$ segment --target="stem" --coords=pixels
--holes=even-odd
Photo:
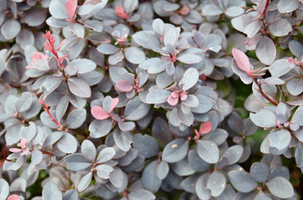
[[[47,113],[52,121],[58,126],[58,131],[60,129],[61,131],[62,127],[63,126],[59,123],[61,122],[56,121],[52,115],[49,110],[48,105],[46,105],[44,100],[42,96],[41,99],[39,102],[40,103],[44,106],[44,109]]]
[[[254,81],[257,85],[258,86],[258,90],[263,97],[271,103],[276,106],[277,106],[279,102],[277,102],[271,99],[268,95],[263,92],[261,85],[258,81],[258,79],[254,79]]]

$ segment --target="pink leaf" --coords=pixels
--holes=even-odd
[[[21,152],[22,150],[23,149],[14,148],[10,148],[9,151],[11,152],[15,152],[13,153],[17,152]]]
[[[111,103],[110,109],[109,112],[110,114],[112,112],[119,102],[119,99],[118,98],[114,98],[112,102]]]
[[[65,8],[67,12],[69,19],[72,20],[75,14],[77,6],[77,0],[67,0],[65,4]]]
[[[31,57],[32,60],[37,60],[42,59],[47,60],[48,58],[48,56],[43,54],[39,52],[35,52]]]
[[[129,17],[127,13],[125,13],[124,8],[120,6],[119,6],[117,7],[116,7],[115,11],[117,15],[118,16],[122,18],[123,19],[128,19]]]
[[[232,53],[237,64],[239,68],[246,72],[252,71],[250,70],[251,66],[250,68],[250,63],[248,57],[247,58],[246,54],[241,51],[237,49],[233,48],[232,51]]]
[[[29,152],[29,148],[27,146],[26,150],[25,148],[21,154],[20,152],[20,156],[22,156],[28,153]]]
[[[120,90],[124,92],[130,92],[133,88],[133,87],[130,83],[125,80],[120,80],[116,83],[116,87]]]
[[[7,199],[8,200],[21,200],[19,196],[14,194],[14,195],[9,196]]]
[[[181,93],[181,95],[180,99],[183,101],[187,99],[187,94],[185,93]]]
[[[289,63],[295,64],[295,59],[294,61],[293,57],[290,57],[288,60]]]
[[[184,5],[182,9],[179,11],[181,13],[179,14],[186,15],[189,13],[190,9],[186,6]]]
[[[25,138],[22,138],[20,144],[21,144],[21,148],[23,149],[27,146],[26,145],[27,142]]]
[[[179,97],[179,93],[174,91],[175,92],[172,92],[171,96],[174,98],[178,98]]]
[[[201,124],[199,131],[200,134],[205,134],[209,133],[212,129],[212,123],[210,121],[206,121],[208,122],[203,122],[205,123]]]
[[[105,112],[103,108],[99,106],[94,106],[91,110],[92,115],[97,119],[99,120],[103,120],[109,118],[110,116],[109,114]]]
[[[171,106],[175,106],[178,102],[178,98],[173,98],[172,95],[170,95],[167,101],[169,105],[170,103]]]

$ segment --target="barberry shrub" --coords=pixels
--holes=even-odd
[[[225,200],[253,200],[300,199],[302,195],[303,147],[303,25],[303,0],[138,0],[0,0],[0,7],[0,142],[1,146],[0,163],[0,200],[85,200],[89,199],[140,200],[206,200],[210,199]]]

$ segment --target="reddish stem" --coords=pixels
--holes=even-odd
[[[258,79],[254,79],[254,81],[257,85],[258,86],[258,90],[263,97],[271,103],[276,106],[277,106],[279,102],[277,102],[271,99],[268,95],[263,92],[261,85],[257,80]]]
[[[45,104],[45,102],[42,96],[41,99],[39,102],[40,103],[44,106],[44,110],[46,111],[50,118],[58,127],[58,129],[62,130],[62,124],[61,126],[60,122],[56,121],[50,112],[48,106],[48,104]]]

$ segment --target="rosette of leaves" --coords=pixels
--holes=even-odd
[[[107,184],[108,186],[116,188],[114,191],[120,190],[120,192],[124,191],[125,184],[122,183],[125,181],[127,182],[127,177],[119,167],[116,168],[117,162],[111,159],[115,156],[115,152],[114,148],[103,145],[99,146],[97,151],[92,142],[88,140],[84,140],[81,145],[81,153],[77,153],[70,155],[66,156],[64,159],[67,164],[67,169],[74,171],[82,171],[82,174],[85,174],[79,182],[77,187],[78,191],[82,191],[86,189],[90,183],[93,175],[94,175],[95,180],[103,186],[99,186],[101,191]],[[115,195],[119,194],[116,192],[111,192]],[[97,187],[97,191],[99,190]]]
[[[223,14],[231,18],[238,16],[244,13],[244,9],[241,7],[245,7],[246,5],[246,1],[241,0],[239,1],[227,0],[223,1],[218,0],[210,1],[213,2],[205,5],[202,4],[201,13],[203,16],[207,16],[208,20],[217,19],[215,18],[219,19],[219,16]]]
[[[242,163],[248,159],[251,153],[251,148],[247,139],[247,137],[251,136],[252,135],[258,130],[258,126],[257,126],[252,122],[250,118],[248,118],[243,121],[239,115],[235,112],[232,112],[228,117],[227,121],[228,125],[233,132],[235,133],[233,139],[234,142],[242,146],[244,150],[243,154],[238,163]],[[229,131],[230,135],[232,134]]]
[[[109,64],[114,65],[122,61],[125,57],[127,61],[134,64],[138,64],[143,61],[145,60],[145,54],[143,50],[139,48],[134,46],[128,47],[126,46],[130,45],[128,42],[129,28],[126,26],[122,24],[118,24],[113,28],[109,26],[106,27],[106,31],[111,34],[114,39],[116,40],[115,45],[118,45],[118,47],[111,44],[105,43],[100,44],[97,48],[98,51],[106,55],[110,55],[108,59]]]
[[[166,31],[165,26],[162,20],[154,20],[153,25],[155,32],[160,35],[164,35],[163,41],[164,47],[156,37],[150,33],[145,31],[141,31],[134,34],[133,37],[136,43],[137,43],[143,47],[150,49],[161,54],[163,56],[160,58],[156,57],[152,58],[140,63],[139,67],[146,70],[151,74],[157,74],[162,72],[165,70],[168,75],[172,76],[175,72],[175,68],[178,61],[185,64],[190,64],[199,63],[202,59],[201,57],[189,51],[181,51],[188,48],[187,47],[188,42],[184,37],[179,40],[180,30],[181,29],[172,27],[167,30]],[[149,40],[153,41],[152,45]]]
[[[38,100],[36,96],[29,92],[23,92],[19,97],[12,95],[8,96],[3,106],[3,110],[0,114],[0,122],[4,122],[5,128],[1,131],[1,135],[5,133],[6,142],[10,145],[18,142],[21,138],[20,131],[23,126],[31,119],[35,117],[40,112],[41,106],[38,102]]]
[[[126,72],[121,75],[121,79],[117,82],[116,83],[115,89],[120,93],[125,93],[125,95],[127,99],[131,99],[137,94],[144,90],[143,85],[148,81],[149,75],[146,71],[143,71],[138,74],[136,78],[134,74],[131,74]]]
[[[284,199],[291,198],[296,198],[296,195],[294,191],[293,187],[289,181],[289,171],[287,167],[282,166],[280,157],[274,156],[265,155],[261,161],[262,162],[256,162],[252,164],[250,169],[250,173],[242,170],[233,170],[228,173],[228,177],[232,185],[238,192],[235,196],[235,198],[243,198],[266,199],[280,198]],[[280,189],[283,188],[283,191]]]
[[[25,74],[29,77],[38,78],[36,81],[41,84],[41,88],[40,88],[43,93],[44,99],[58,88],[63,87],[66,91],[65,87],[68,86],[68,89],[76,96],[80,98],[87,98],[91,97],[91,92],[90,85],[95,85],[104,78],[102,74],[93,70],[96,68],[96,64],[92,61],[87,59],[77,59],[72,61],[68,63],[67,58],[67,54],[63,56],[59,57],[58,52],[59,47],[65,42],[63,40],[57,49],[55,46],[55,38],[48,32],[45,36],[47,39],[45,46],[45,49],[50,51],[53,55],[49,58],[44,57],[41,59],[34,54],[31,59],[26,71]]]
[[[154,104],[161,104],[165,103],[167,104],[162,106],[166,107],[166,105],[171,107],[172,110],[169,115],[168,119],[171,124],[178,127],[181,123],[187,126],[189,126],[193,124],[195,117],[193,113],[201,114],[207,112],[213,107],[213,103],[205,95],[199,94],[199,90],[191,90],[197,83],[199,76],[198,71],[194,68],[188,68],[185,72],[182,78],[179,83],[175,83],[172,87],[166,89],[162,89],[155,87],[150,88],[148,93],[146,97],[146,102]],[[188,95],[189,91],[191,94]]]

